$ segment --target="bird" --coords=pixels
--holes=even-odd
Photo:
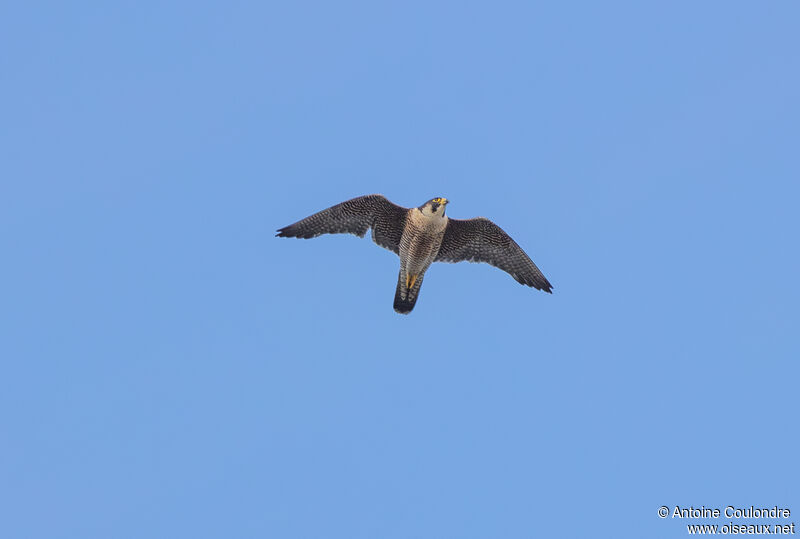
[[[393,307],[398,314],[409,314],[415,306],[425,273],[433,262],[485,262],[508,273],[519,283],[552,294],[552,285],[524,251],[506,232],[489,219],[482,217],[462,220],[450,218],[444,214],[449,201],[442,197],[433,198],[418,207],[406,208],[395,204],[379,193],[354,198],[328,208],[278,230],[276,236],[309,239],[325,234],[348,233],[361,237],[369,230],[375,243],[399,255],[400,267]]]

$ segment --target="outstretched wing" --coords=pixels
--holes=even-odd
[[[379,245],[399,254],[399,246],[405,223],[407,209],[394,204],[380,194],[359,197],[346,201],[314,214],[291,225],[278,229],[276,236],[283,237],[313,238],[323,234],[350,233],[363,238],[368,229],[372,228],[372,238]]]
[[[436,261],[456,263],[462,261],[485,262],[507,272],[520,283],[550,293],[552,286],[535,264],[511,237],[497,225],[488,219],[482,217],[466,220],[449,219]]]

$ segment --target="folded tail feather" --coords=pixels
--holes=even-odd
[[[402,269],[399,273],[398,280],[394,302],[394,310],[399,313],[404,314],[408,314],[415,306],[424,275],[419,275],[410,289],[406,285],[406,274]]]

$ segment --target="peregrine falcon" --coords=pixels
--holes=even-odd
[[[373,241],[400,256],[400,267],[394,302],[394,311],[405,315],[414,308],[425,273],[433,262],[485,262],[507,272],[520,283],[552,294],[552,286],[533,262],[514,240],[492,221],[482,217],[464,220],[452,219],[445,216],[445,208],[449,201],[444,198],[433,198],[421,206],[409,209],[394,204],[382,195],[376,194],[354,198],[314,214],[291,225],[278,229],[276,236],[281,237],[313,238],[326,233],[350,233],[362,237],[371,229]]]

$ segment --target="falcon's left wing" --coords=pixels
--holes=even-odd
[[[449,219],[436,261],[456,263],[462,261],[485,262],[505,271],[521,284],[551,293],[552,286],[535,264],[509,235],[493,222],[482,217],[467,220]]]

